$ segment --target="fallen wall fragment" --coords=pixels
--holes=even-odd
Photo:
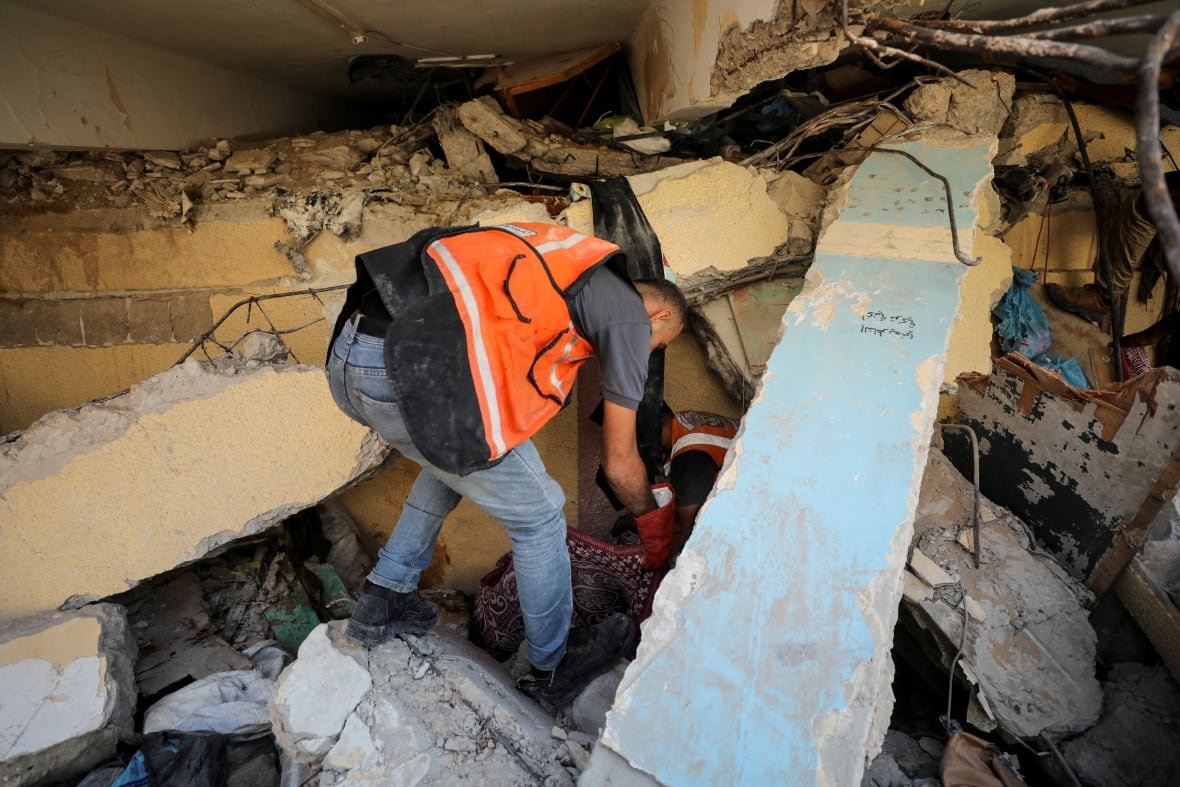
[[[792,303],[783,320],[784,331],[715,490],[677,567],[663,582],[637,654],[610,712],[603,742],[622,758],[595,755],[583,782],[596,785],[645,774],[661,782],[751,784],[794,782],[858,784],[866,763],[879,750],[890,711],[891,646],[913,514],[931,435],[949,330],[958,308],[960,283],[966,268],[953,258],[942,184],[901,156],[873,153],[851,178],[841,215],[822,235],[804,291]],[[994,139],[946,133],[898,144],[950,180],[960,229],[975,226],[975,194],[990,176]],[[971,254],[970,232],[959,241]]]
[[[115,754],[118,741],[130,741],[135,732],[133,718],[136,702],[134,667],[137,651],[122,608],[111,604],[95,604],[77,612],[44,614],[7,625],[0,637],[0,686],[5,687],[0,702],[0,783],[7,785],[30,785],[54,782],[87,771]]]
[[[259,532],[316,503],[380,465],[390,451],[383,441],[345,416],[332,401],[322,368],[290,366],[214,371],[192,359],[109,400],[47,415],[0,450],[0,569],[7,586],[0,603],[0,620],[56,608],[69,599],[93,600],[129,589],[138,581],[193,561],[237,538]]]
[[[1089,579],[1113,544],[1115,530],[1133,518],[1180,444],[1180,420],[1174,416],[1180,404],[1180,373],[1164,369],[1104,394],[1068,388],[1059,378],[1015,356],[998,359],[992,375],[965,375],[959,388],[962,422],[977,430],[986,459],[981,462],[981,486],[986,496],[1007,508],[1031,526],[1039,542],[1079,579]],[[947,454],[961,470],[968,470],[971,462],[964,439],[947,435]]]

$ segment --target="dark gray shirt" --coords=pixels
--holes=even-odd
[[[604,266],[596,270],[571,301],[571,313],[576,329],[594,348],[602,370],[602,393],[606,400],[633,410],[637,410],[644,393],[650,352],[651,324],[641,297],[632,285]]]

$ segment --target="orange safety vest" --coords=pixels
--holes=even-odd
[[[590,343],[575,330],[568,303],[601,264],[624,270],[625,260],[618,246],[558,225],[524,222],[500,226],[424,232],[404,243],[358,257],[358,281],[362,262],[392,316],[385,347],[387,367],[412,440],[425,457],[441,469],[461,475],[490,465],[533,435],[567,403],[580,366],[595,353]],[[426,282],[407,286],[407,270],[420,271],[408,261],[416,261]]]
[[[690,451],[702,451],[708,454],[719,467],[723,465],[725,457],[738,430],[738,422],[732,419],[711,413],[698,411],[681,411],[674,414],[671,426],[671,448],[668,460],[669,465],[677,455]]]

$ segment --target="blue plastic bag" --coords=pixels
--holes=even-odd
[[[1038,365],[1056,372],[1071,386],[1075,388],[1090,388],[1090,383],[1079,363],[1075,358],[1066,359],[1059,355],[1051,355],[1046,353],[1031,359]]]
[[[992,313],[999,321],[995,329],[1004,352],[1018,352],[1031,360],[1047,352],[1052,340],[1052,332],[1044,312],[1031,296],[1028,289],[1038,280],[1037,273],[1013,266],[1013,283]]]

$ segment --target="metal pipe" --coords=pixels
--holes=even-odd
[[[1053,755],[1066,773],[1070,781],[1071,787],[1082,787],[1080,782],[1058,749],[1056,745],[1050,736],[1043,733],[1040,737],[1045,741]]]
[[[964,424],[939,424],[944,429],[962,429],[969,435],[972,447],[973,461],[973,478],[974,490],[973,513],[974,557],[974,568],[980,568],[982,548],[980,529],[980,480],[978,440],[975,432],[971,427]]]

